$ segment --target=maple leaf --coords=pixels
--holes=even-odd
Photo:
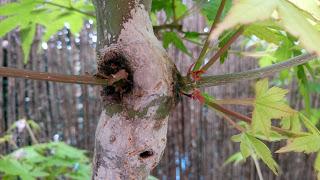
[[[250,156],[259,158],[276,174],[278,174],[278,171],[279,167],[275,160],[273,158],[271,152],[267,146],[261,141],[253,136],[247,133],[244,133],[237,136],[239,137],[238,142],[240,142],[240,150],[243,157],[245,159]]]
[[[283,147],[277,151],[275,152],[279,153],[290,152],[290,151],[299,152],[303,152],[307,153],[316,152],[320,150],[320,137],[319,135],[311,134],[309,135],[293,139],[292,141],[287,144],[287,146]]]
[[[279,119],[284,117],[288,117],[294,114],[296,112],[285,103],[284,98],[288,91],[277,87],[273,87],[269,89],[268,80],[266,79],[257,82],[255,87],[256,93],[256,97],[254,103],[254,108],[252,120],[252,127],[254,132],[260,131],[261,132],[268,137],[270,133],[271,125],[271,119]]]
[[[212,33],[210,36],[211,39],[216,38],[226,30],[232,28],[241,24],[249,24],[273,18],[279,25],[283,27],[286,31],[299,38],[300,42],[305,49],[312,53],[316,53],[320,56],[320,44],[317,42],[320,42],[320,33],[317,29],[315,25],[311,22],[313,15],[316,17],[315,10],[310,8],[310,5],[306,7],[306,5],[302,6],[301,5],[302,2],[296,4],[296,0],[290,0],[292,1],[284,0],[238,0],[233,2],[234,3],[229,13],[221,23],[217,25],[216,29]]]

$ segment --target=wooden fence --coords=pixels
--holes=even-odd
[[[41,125],[41,132],[36,135],[41,142],[51,141],[55,136],[68,143],[87,150],[91,157],[94,146],[94,137],[96,124],[101,111],[100,92],[100,87],[80,85],[75,85],[0,77],[0,136],[16,121],[22,118],[32,119]],[[249,160],[243,164],[223,166],[223,162],[231,155],[239,150],[239,145],[230,141],[231,136],[238,133],[206,107],[201,107],[197,102],[184,97],[181,102],[173,111],[169,123],[167,148],[160,164],[152,173],[160,179],[200,179],[258,179],[253,161]],[[33,44],[29,62],[24,65],[21,48],[21,42],[18,31],[13,31],[0,40],[0,65],[3,66],[47,72],[52,72],[68,74],[96,73],[95,50],[96,35],[91,24],[87,21],[79,37],[73,37],[68,29],[63,29],[47,43],[41,43],[41,28],[38,28],[36,39]],[[289,153],[281,155],[274,154],[282,169],[281,175],[277,177],[262,164],[263,176],[268,180],[277,179],[316,179],[313,167],[314,157]],[[253,96],[253,81],[247,81],[240,83],[210,88],[205,89],[212,95],[221,98],[244,98]],[[211,73],[239,72],[256,67],[256,60],[231,55],[224,65],[215,65]],[[168,51],[179,69],[184,73],[192,63],[190,58],[172,48]],[[184,20],[185,27],[189,30],[202,30],[206,27],[204,21],[200,16],[196,15]],[[289,98],[291,103],[297,108],[302,108],[302,102],[297,92],[297,84],[292,84],[288,87],[291,91]],[[30,144],[30,137],[23,133],[18,134],[15,138],[19,147]],[[0,145],[0,154],[11,152],[11,147],[7,145]],[[238,112],[248,113],[250,108],[229,106]],[[200,48],[188,43],[188,45],[196,58]],[[284,143],[274,143],[269,145],[273,151],[279,148]],[[318,107],[319,97],[314,95],[313,106]]]

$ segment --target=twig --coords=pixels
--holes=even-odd
[[[224,7],[225,6],[226,0],[222,0],[219,7],[213,23],[210,30],[209,35],[206,40],[204,44],[202,49],[193,69],[193,71],[199,70],[202,64],[208,49],[211,41],[211,37],[210,37],[214,29],[220,20]]]
[[[39,72],[32,71],[6,67],[0,67],[0,76],[7,77],[23,78],[26,79],[39,80],[56,82],[67,83],[79,84],[98,85],[112,85],[115,81],[119,81],[120,79],[124,79],[129,75],[124,71],[126,70],[121,70],[117,73],[107,78],[109,79],[98,78],[91,75],[68,75],[55,73]]]
[[[306,55],[301,55],[290,59],[284,62],[279,63],[266,67],[247,71],[243,72],[228,74],[220,75],[208,76],[204,76],[199,80],[195,86],[199,88],[200,87],[205,87],[216,86],[225,84],[229,83],[233,83],[245,80],[249,80],[261,78],[271,75],[285,69],[295,66],[303,64],[307,62],[316,58],[318,57],[314,54],[304,54]]]
[[[83,14],[90,17],[95,18],[95,15],[92,13],[82,11],[71,6],[70,7],[66,6],[51,2],[47,1],[39,1],[39,3],[47,4],[50,5],[58,7],[72,11],[79,12],[77,13]]]
[[[26,125],[26,128],[31,138],[33,144],[38,144],[39,143],[34,134],[31,128],[26,120],[24,120]]]
[[[239,105],[252,106],[254,102],[254,99],[253,99],[247,98],[249,99],[220,99],[214,100],[214,102],[220,105]]]
[[[225,114],[229,115],[247,123],[250,124],[252,123],[252,119],[244,115],[237,112],[232,111],[217,104],[212,102],[206,102],[206,104],[210,107],[215,109]],[[282,135],[284,135],[290,137],[300,137],[305,135],[306,134],[300,133],[295,133],[288,130],[283,129],[273,126],[271,126],[271,129],[277,132]]]
[[[206,104],[215,109],[225,114],[227,114],[231,116],[241,120],[250,124],[251,122],[251,118],[250,118],[246,116],[241,114],[234,111],[232,111],[223,107],[224,106],[221,106],[213,102],[206,102]]]
[[[173,22],[176,23],[177,16],[176,15],[176,5],[175,0],[172,0],[172,4],[173,14]]]
[[[223,117],[223,119],[224,119],[233,127],[241,132],[245,132],[245,129],[244,129],[239,125],[235,122],[229,117],[225,114],[218,111],[215,112],[219,113],[217,114]]]
[[[254,154],[252,157],[252,158],[256,167],[259,179],[260,180],[264,180],[263,176],[262,175],[261,169],[258,161],[256,157],[255,156]]]
[[[179,32],[182,31],[182,26],[181,24],[177,24],[169,23],[171,24],[167,24],[157,25],[153,26],[153,30],[156,32],[157,32],[163,29],[171,29],[171,30],[175,29],[179,31]]]
[[[214,55],[208,62],[208,63],[205,64],[203,68],[201,68],[201,70],[206,71],[220,58],[220,56],[228,50],[232,43],[236,41],[238,37],[242,34],[243,30],[243,27],[240,27],[232,36],[224,46],[217,51]],[[209,36],[210,38],[210,35]]]

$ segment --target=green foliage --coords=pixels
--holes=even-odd
[[[211,36],[216,37],[224,31],[231,28],[241,24],[250,24],[252,23],[270,19],[270,18],[274,19],[277,24],[293,35],[299,38],[300,42],[308,51],[313,52],[320,54],[318,41],[320,41],[320,33],[312,23],[310,23],[310,16],[305,15],[309,13],[307,13],[286,0],[271,0],[267,1],[261,0],[242,0],[235,2],[231,9],[229,14],[226,17],[223,22],[219,24]]]
[[[191,55],[188,51],[188,50],[181,39],[180,38],[178,34],[174,32],[166,32],[164,33],[163,34],[163,46],[166,48],[168,48],[170,44],[172,44],[180,50],[185,53],[191,56]]]
[[[91,169],[88,158],[85,151],[75,148],[62,142],[50,142],[48,143],[36,144],[29,146],[19,148],[15,145],[14,147],[18,149],[11,153],[0,157],[0,178],[5,180],[21,178],[23,180],[34,180],[39,178],[46,179],[66,179],[64,178],[73,179],[90,179],[90,175]],[[38,124],[32,120],[20,119],[11,126],[4,136],[0,138],[0,143],[8,142],[10,144],[17,144],[12,138],[16,132],[20,133],[26,129],[29,134],[34,136],[34,132],[41,130]]]
[[[295,115],[288,117],[282,119],[281,122],[281,127],[284,129],[291,130],[289,131],[295,132],[297,133],[301,131],[302,128],[300,120],[299,115],[297,112]]]
[[[17,150],[12,153],[7,155],[0,158],[0,171],[4,177],[8,178],[19,177],[23,180],[35,179],[42,177],[46,179],[59,178],[82,179],[90,179],[90,173],[91,169],[89,164],[89,160],[86,156],[84,151],[74,148],[62,142],[51,142],[49,143],[39,144],[27,147],[21,148]]]
[[[253,118],[252,127],[255,132],[262,132],[264,135],[269,136],[270,132],[271,124],[271,119],[275,118],[280,119],[278,118],[288,117],[294,114],[296,112],[295,111],[291,109],[288,105],[284,103],[284,97],[287,92],[286,90],[281,89],[277,87],[273,87],[269,89],[268,81],[269,80],[265,79],[256,83],[255,89],[256,91],[256,96],[254,104]]]
[[[197,2],[201,9],[201,13],[206,17],[207,17],[208,21],[213,21],[217,13],[219,7],[221,3],[221,0],[195,0],[193,1]],[[225,8],[224,9],[222,13],[222,18],[224,18],[224,17],[230,9],[232,5],[232,0],[226,0]]]
[[[303,152],[307,153],[316,152],[320,150],[320,137],[319,135],[311,134],[309,135],[293,139],[292,142],[288,143],[288,145],[284,147],[283,147],[276,152],[280,153],[292,151],[299,152]]]
[[[159,0],[153,0],[152,3],[152,7],[151,11],[153,12],[157,12],[163,10],[166,14],[167,20],[175,18],[179,18],[184,15],[187,11],[187,9],[186,5],[182,3],[182,0],[165,0],[167,1]],[[175,15],[176,17],[173,16]]]
[[[281,44],[283,40],[286,40],[286,36],[280,32],[281,28],[274,22],[270,20],[264,20],[266,21],[256,22],[257,23],[247,25],[245,29],[243,34],[250,37],[251,36],[255,36],[262,40],[264,40],[270,43],[276,44],[277,45]]]
[[[157,180],[159,179],[153,176],[148,176],[148,180]]]
[[[18,27],[20,31],[22,43],[22,47],[24,55],[24,62],[26,63],[29,57],[30,50],[36,31],[36,27],[39,25],[45,27],[45,32],[43,38],[44,41],[48,41],[51,36],[61,29],[67,24],[73,34],[79,33],[82,27],[84,18],[90,18],[93,11],[93,5],[90,3],[88,3],[84,0],[79,1],[55,0],[50,1],[40,0],[21,0],[17,2],[8,3],[0,7],[0,16],[4,16],[7,18],[0,22],[0,37],[3,36],[10,31]]]
[[[240,142],[240,150],[243,157],[245,159],[250,156],[255,156],[259,158],[276,174],[278,174],[278,168],[279,168],[277,164],[273,158],[271,152],[267,146],[261,141],[248,133],[244,133],[239,135],[238,135],[235,137],[233,137],[233,140],[237,142]]]
[[[318,62],[301,65],[294,69],[282,71],[278,79],[282,84],[286,84],[294,75],[299,81],[299,92],[304,98],[305,111],[310,120],[290,108],[285,102],[287,91],[276,87],[269,88],[268,79],[260,80],[255,86],[256,95],[253,103],[252,122],[243,123],[239,125],[241,134],[233,137],[236,142],[240,142],[240,151],[226,160],[225,164],[242,162],[249,157],[261,159],[274,173],[278,174],[278,165],[272,157],[271,152],[263,141],[273,142],[288,139],[288,144],[276,152],[282,153],[292,151],[310,153],[318,153],[314,166],[316,170],[320,172],[320,133],[316,126],[319,122],[320,116],[320,111],[311,107],[310,93],[320,93],[320,86],[318,80],[320,76],[320,67]],[[239,0],[235,1],[227,0],[222,14],[221,21],[213,31],[212,38],[218,38],[218,44],[211,49],[219,49],[225,46],[239,26],[244,27],[244,35],[250,43],[254,41],[256,50],[267,50],[259,60],[261,66],[266,66],[283,61],[308,51],[320,55],[320,34],[319,30],[320,10],[317,0],[302,1],[298,0]],[[0,15],[5,17],[0,22],[0,38],[15,29],[19,30],[25,62],[27,62],[31,46],[38,26],[44,27],[43,41],[47,41],[59,30],[67,26],[73,35],[79,33],[83,25],[83,21],[94,17],[93,13],[94,9],[92,4],[85,0],[22,0],[15,2],[0,6]],[[33,179],[41,177],[48,179],[56,178],[89,179],[90,170],[89,161],[84,152],[63,143],[52,142],[21,148],[8,155],[1,157],[0,162],[0,171],[3,175],[3,180],[18,176],[22,179]],[[221,0],[194,0],[194,6],[188,9],[182,0],[153,0],[152,7],[152,22],[158,26],[157,13],[165,12],[165,25],[180,27],[181,20],[191,14],[200,11],[206,18],[209,26],[212,22],[217,13]],[[167,48],[172,45],[192,57],[191,53],[185,45],[184,40],[194,43],[201,46],[206,34],[202,32],[188,31],[183,28],[165,28],[159,30],[159,37],[162,37],[164,47]],[[215,103],[216,99],[206,93],[190,94],[190,96],[202,103],[201,98],[209,106]],[[280,124],[282,128],[280,132],[271,127],[272,119],[281,119]],[[0,139],[0,143],[8,142],[14,144],[11,133],[7,133]],[[40,130],[39,126],[33,121],[25,121],[33,131]],[[220,58],[221,64],[225,61],[228,55],[228,50]],[[8,131],[12,131],[20,126],[15,123]],[[303,133],[303,125],[308,131]],[[311,75],[313,81],[308,80]],[[147,179],[156,179],[151,176]]]
[[[232,155],[225,161],[223,165],[224,165],[224,166],[229,164],[232,163],[236,165],[244,161],[245,160],[241,152],[238,152]]]
[[[228,30],[224,32],[224,34],[223,32],[221,36],[219,36],[219,38],[218,41],[219,39],[218,47],[221,48],[225,46],[226,44],[230,39],[236,32],[238,30]],[[220,57],[220,63],[223,64],[227,58],[228,56],[228,51],[224,52]],[[230,48],[231,47],[227,48],[230,49]]]
[[[231,139],[236,142],[240,142],[240,153],[236,153],[228,158],[225,163],[225,165],[232,162],[236,164],[251,156],[254,159],[260,159],[276,174],[278,174],[279,168],[276,162],[272,157],[271,151],[269,149],[261,140],[272,142],[288,139],[288,144],[275,152],[279,153],[290,152],[290,151],[310,153],[320,151],[320,132],[314,124],[301,113],[296,112],[286,105],[284,97],[287,92],[286,90],[275,87],[269,88],[269,84],[267,79],[259,81],[255,84],[256,95],[253,104],[254,107],[252,119],[252,124],[241,123],[241,134],[235,135]],[[280,123],[283,131],[278,133],[275,129],[271,128],[271,119],[281,119]],[[202,93],[206,104],[215,109],[215,106],[211,103],[215,103],[216,99],[206,93]],[[309,132],[302,132],[304,126]],[[315,168],[317,168],[319,159],[315,163]]]

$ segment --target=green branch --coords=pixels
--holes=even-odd
[[[226,0],[222,0],[216,15],[213,23],[211,27],[209,35],[206,40],[198,58],[196,61],[195,65],[193,69],[193,71],[199,70],[202,64],[206,54],[207,54],[208,49],[212,38],[211,39],[211,35],[214,29],[220,20],[223,10],[225,6]]]
[[[208,62],[208,63],[205,64],[203,68],[201,68],[201,70],[206,71],[219,59],[221,55],[222,55],[228,50],[232,43],[236,41],[237,38],[241,35],[243,31],[243,27],[240,27],[232,36],[224,46],[217,51],[214,55]],[[210,35],[209,36],[210,38]]]
[[[279,63],[266,67],[247,71],[243,72],[229,74],[221,75],[208,76],[204,76],[198,81],[197,82],[195,86],[198,87],[205,87],[216,86],[225,84],[229,83],[233,83],[245,80],[249,80],[261,78],[271,75],[285,69],[299,65],[303,64],[307,62],[316,58],[318,57],[314,54],[304,54],[306,55],[301,55],[290,59],[284,62]],[[190,85],[192,84],[191,82]]]
[[[207,101],[206,104],[207,105],[215,110],[220,112],[226,115],[230,116],[247,123],[250,124],[252,123],[252,119],[249,117],[237,112],[233,111],[222,106],[213,102]],[[272,130],[277,132],[282,135],[289,137],[300,137],[305,135],[305,133],[298,133],[292,132],[288,130],[280,128],[275,126],[271,126],[271,128]]]

